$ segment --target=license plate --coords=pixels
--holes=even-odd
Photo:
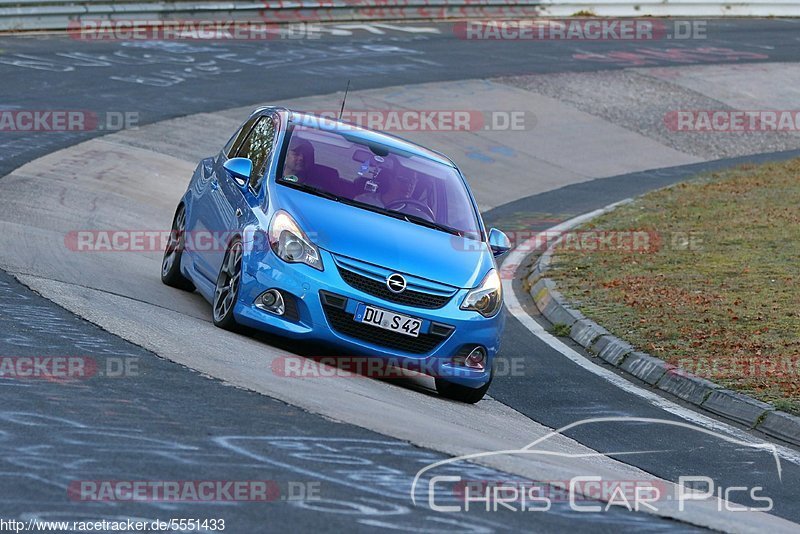
[[[422,322],[421,320],[363,304],[360,304],[354,317],[355,321],[378,327],[387,330],[414,337],[418,337]]]

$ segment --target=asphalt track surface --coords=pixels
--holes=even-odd
[[[2,428],[3,479],[0,517],[65,521],[136,519],[146,521],[180,518],[225,519],[229,533],[295,529],[302,531],[369,531],[378,528],[479,532],[524,530],[529,523],[525,514],[477,511],[455,517],[411,506],[409,494],[416,470],[447,457],[363,429],[327,420],[281,402],[229,386],[162,359],[95,327],[30,291],[5,273],[0,274],[0,308],[12,311],[1,318],[3,354],[22,356],[62,356],[66,345],[96,364],[97,375],[79,382],[3,379]],[[222,502],[189,504],[79,501],[65,490],[79,480],[154,480],[269,481],[268,502]],[[569,525],[612,533],[624,527],[656,532],[692,530],[675,523],[615,509],[600,513],[573,513],[566,502],[555,502],[552,509],[537,515],[537,526],[550,531]],[[451,471],[474,480],[510,480],[508,474],[462,462]],[[115,377],[123,365],[135,365],[137,377]],[[439,495],[439,504],[454,504],[455,500]]]
[[[73,384],[3,380],[4,480],[0,517],[138,517],[166,519],[198,512],[201,517],[230,517],[237,533],[262,527],[331,529],[388,527],[466,530],[531,528],[530,520],[517,514],[472,514],[454,519],[411,507],[407,497],[410,477],[420,467],[443,456],[359,428],[330,421],[257,394],[228,387],[159,358],[102,331],[35,295],[5,275],[0,282],[3,314],[0,354],[29,355],[63,354],[78,347],[90,357],[134,358],[143,371],[137,381],[100,379]],[[591,43],[592,61],[574,57],[587,52],[587,43],[463,42],[446,30],[437,35],[388,29],[382,36],[356,29],[351,36],[323,36],[318,40],[257,43],[85,43],[58,36],[0,38],[0,70],[3,106],[19,109],[89,109],[99,111],[137,110],[142,124],[194,113],[341,90],[349,77],[357,89],[424,82],[505,75],[738,61],[796,61],[800,58],[795,21],[736,21],[713,22],[703,42]],[[775,514],[799,522],[800,467],[785,461],[780,482],[770,456],[687,430],[624,424],[580,427],[566,434],[597,451],[656,450],[660,452],[624,460],[660,477],[673,480],[680,475],[705,475],[724,487],[761,485],[775,501]],[[540,423],[554,428],[597,414],[677,419],[569,363],[511,318],[505,332],[503,358],[527,358],[529,377],[498,377],[489,394]],[[283,483],[300,480],[319,481],[323,501],[258,504],[226,504],[192,509],[192,505],[75,503],[66,498],[65,484],[77,479],[265,479]],[[685,178],[712,165],[702,164],[685,168],[637,174],[575,185],[498,207],[485,214],[487,223],[504,228],[531,213],[554,213],[566,218]],[[561,506],[535,518],[538,529],[682,529],[685,525],[631,513],[576,514]],[[4,134],[0,138],[0,176],[34,158],[105,132]],[[232,450],[224,436],[261,435],[260,442]],[[330,459],[349,455],[363,459],[345,466]],[[477,471],[482,478],[503,475]]]
[[[705,40],[604,41],[594,42],[566,41],[487,41],[458,39],[450,25],[414,24],[410,26],[438,27],[440,34],[418,33],[386,29],[382,36],[356,27],[350,36],[320,35],[320,39],[212,43],[204,42],[83,42],[63,36],[0,37],[0,69],[3,105],[25,109],[60,106],[66,109],[90,109],[98,112],[132,110],[139,112],[141,125],[174,117],[275,100],[343,91],[348,78],[353,80],[351,89],[365,89],[415,83],[522,74],[589,71],[641,66],[661,66],[732,62],[791,61],[798,60],[798,23],[793,20],[709,20]],[[73,134],[37,135],[4,135],[0,145],[0,175],[29,160],[101,132]]]

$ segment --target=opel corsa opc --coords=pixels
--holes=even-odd
[[[213,324],[230,330],[242,325],[284,336],[322,342],[345,354],[379,358],[434,376],[438,393],[446,397],[472,403],[481,400],[488,388],[504,322],[502,287],[496,259],[510,249],[508,238],[499,230],[486,231],[475,201],[461,172],[449,158],[397,137],[337,121],[273,106],[256,110],[215,157],[200,161],[177,208],[162,265],[162,282],[173,287],[197,291],[212,304]]]

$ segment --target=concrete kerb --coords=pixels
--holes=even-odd
[[[708,380],[695,376],[645,352],[636,351],[632,345],[613,335],[600,325],[584,316],[581,312],[571,307],[566,299],[556,288],[556,283],[545,275],[551,265],[554,251],[560,242],[560,238],[553,242],[537,260],[526,277],[531,296],[540,312],[551,324],[569,327],[569,337],[597,357],[648,384],[694,405],[724,418],[763,432],[772,437],[800,446],[800,418],[777,410],[773,406],[743,394],[727,390]],[[569,228],[587,221],[583,218]]]

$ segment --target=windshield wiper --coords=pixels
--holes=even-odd
[[[463,237],[461,232],[453,228],[431,221],[419,216],[398,212],[392,212],[398,214],[405,220],[409,222],[445,232],[456,236]]]
[[[430,221],[422,217],[388,209],[358,201],[353,201],[352,204],[374,212],[389,216],[398,219],[448,233],[456,236],[463,237],[463,233],[453,228]]]
[[[318,196],[339,202],[341,202],[345,199],[334,194],[319,188],[305,184],[289,182],[282,180],[281,182],[288,186],[314,194]]]

